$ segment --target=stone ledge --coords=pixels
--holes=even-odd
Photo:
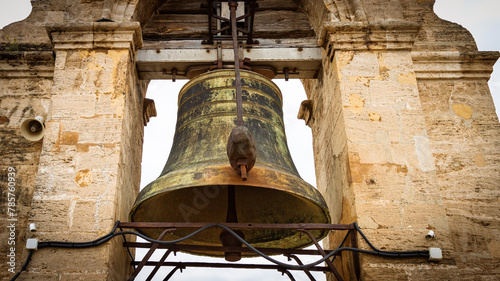
[[[136,22],[131,23],[115,22],[91,22],[93,23],[75,24],[51,25],[46,27],[47,32],[55,50],[80,49],[93,49],[97,48],[112,49],[130,49],[135,52],[138,48],[142,47],[142,37],[140,24]]]
[[[321,46],[331,43],[333,50],[408,50],[412,49],[414,43],[417,35],[423,23],[419,22],[394,20],[387,20],[370,23],[356,22],[332,22],[326,23],[318,43]]]
[[[52,78],[54,74],[54,59],[52,51],[2,51],[0,54],[0,78]]]
[[[423,79],[430,80],[434,79],[438,80],[447,79],[489,79],[495,63],[500,56],[500,52],[493,51],[483,52],[485,51],[471,52],[447,51],[445,52],[412,52],[412,56],[414,67],[414,69],[417,79]]]

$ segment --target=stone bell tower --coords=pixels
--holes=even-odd
[[[254,42],[242,42],[240,51],[254,69],[272,72],[276,78],[302,78],[308,98],[299,113],[313,133],[317,185],[327,202],[333,223],[357,223],[379,249],[400,251],[436,247],[443,249],[443,261],[431,262],[420,259],[391,259],[362,255],[359,268],[354,268],[350,255],[344,254],[335,260],[335,265],[345,280],[411,280],[498,279],[500,255],[499,194],[500,126],[487,83],[499,52],[479,52],[470,33],[458,25],[438,18],[433,11],[434,0],[258,0],[253,33]],[[0,33],[0,125],[1,225],[0,269],[0,278],[7,279],[20,270],[27,256],[26,239],[35,235],[27,231],[29,223],[37,223],[36,238],[42,241],[91,241],[109,232],[117,219],[125,222],[139,189],[143,133],[143,127],[156,110],[144,96],[150,79],[189,78],[219,62],[231,62],[228,46],[210,40],[205,1],[151,0],[54,1],[34,0],[32,14],[23,21],[5,27]],[[22,273],[19,280],[124,280],[131,274],[130,260],[121,240],[115,239],[99,247],[80,249],[42,249],[34,254],[27,270]],[[26,119],[43,116],[45,128],[42,140],[30,141],[21,135],[20,126]],[[339,233],[331,233],[324,242],[326,248],[335,248],[343,238]],[[425,236],[430,229],[436,233],[436,239],[426,241]],[[368,248],[360,239],[360,248]]]

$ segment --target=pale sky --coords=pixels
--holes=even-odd
[[[152,81],[148,90],[147,97],[155,100],[159,117],[153,118],[145,129],[145,135],[142,171],[141,188],[157,178],[163,168],[169,153],[175,127],[177,95],[184,82]],[[500,51],[500,0],[436,0],[435,11],[440,17],[461,24],[472,33],[481,51]],[[303,120],[297,120],[296,116],[300,102],[306,98],[303,88],[298,79],[287,82],[280,80],[276,82],[283,93],[284,103],[285,125],[289,148],[298,170],[303,179],[315,186],[315,176],[312,149],[311,129],[305,125]],[[193,269],[189,268],[182,273],[177,272],[171,280],[177,281],[190,280],[289,280],[287,276],[282,276],[280,272],[269,270],[264,271],[254,270],[206,269]],[[27,16],[31,8],[29,0],[0,0],[0,28],[11,22],[21,20]],[[497,114],[500,113],[500,63],[496,63],[493,75],[489,82],[490,88],[497,107]],[[182,261],[192,260],[203,261],[208,259],[178,254],[177,258],[168,258],[169,261],[177,260],[182,255]],[[297,273],[293,275],[298,280],[310,280],[303,274]],[[315,273],[316,280],[325,280],[324,275],[320,273]],[[262,261],[254,258],[242,262],[249,263],[258,263]],[[164,252],[154,254],[157,260]],[[137,280],[144,280],[146,275],[142,274]],[[304,263],[313,261],[304,259]],[[153,280],[163,280],[161,277]],[[218,258],[215,262],[222,261]],[[171,270],[166,268],[167,273]]]

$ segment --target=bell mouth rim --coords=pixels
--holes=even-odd
[[[226,185],[233,185],[272,189],[281,191],[297,197],[302,197],[309,200],[322,210],[327,222],[320,223],[330,223],[331,219],[327,205],[321,193],[314,187],[305,181],[296,174],[256,163],[252,169],[248,174],[248,180],[244,181],[241,178],[228,164],[220,165],[214,164],[206,166],[202,168],[189,166],[185,168],[166,173],[144,187],[139,193],[129,213],[129,220],[134,222],[133,217],[138,207],[150,199],[160,194],[185,188],[209,186],[221,186],[221,181]],[[152,192],[145,194],[145,190],[153,189],[156,187],[169,186],[168,190],[162,188]],[[186,174],[191,175],[188,182],[183,183],[177,180],[185,177]],[[170,182],[178,182],[178,184],[173,184],[169,185]],[[285,186],[293,188],[294,189],[284,189]],[[294,184],[301,186],[294,188]],[[306,223],[315,223],[313,222],[303,222]]]
[[[253,169],[249,172],[247,181],[242,181],[240,176],[227,164],[222,167],[219,165],[212,165],[197,169],[193,168],[186,168],[184,172],[190,171],[191,175],[189,184],[180,184],[168,189],[162,189],[146,194],[139,194],[129,214],[129,221],[145,222],[140,220],[134,220],[134,216],[141,205],[149,200],[163,195],[166,196],[169,192],[176,191],[186,188],[190,188],[194,189],[202,187],[215,186],[209,182],[221,182],[217,179],[225,178],[228,186],[235,182],[240,186],[260,189],[265,190],[273,186],[272,190],[279,192],[285,192],[288,196],[295,197],[295,200],[306,202],[312,206],[311,212],[316,212],[318,220],[312,221],[307,221],[281,222],[282,223],[331,223],[331,219],[329,211],[323,197],[317,189],[303,180],[295,174],[289,173],[268,167],[255,165]],[[267,243],[271,242],[273,246],[268,246],[271,248],[286,244],[287,248],[299,249],[307,247],[313,244],[313,242],[300,239],[300,241],[296,240],[296,233],[295,235],[283,237],[275,241],[246,241],[255,247],[268,247]],[[158,188],[170,180],[175,181],[175,170],[158,178],[146,186],[141,192],[145,191],[150,186],[158,185]],[[301,184],[297,190],[304,191],[301,193],[294,193],[293,190],[282,188],[277,188],[271,184],[276,180],[282,181]],[[205,256],[223,256],[223,253],[219,254],[214,252],[185,250],[186,253]],[[327,236],[328,231],[318,231],[313,234],[318,242]],[[267,178],[275,178],[270,180],[256,181],[257,174],[274,175]],[[197,245],[210,245],[205,242],[189,239],[186,243]],[[154,235],[140,229],[135,229],[139,232],[154,239],[158,239]],[[243,253],[243,257],[252,257],[257,255],[254,253]],[[267,223],[258,221],[245,221],[241,223]],[[208,223],[223,223],[223,221],[205,221]],[[193,178],[198,178],[198,182],[193,182]],[[171,222],[159,220],[154,222]],[[295,205],[291,201],[292,209]],[[180,238],[183,236],[174,236]],[[217,170],[216,174],[212,173]]]

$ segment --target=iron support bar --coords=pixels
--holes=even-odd
[[[260,229],[264,230],[268,229],[289,230],[296,230],[300,229],[307,230],[355,230],[355,228],[352,224],[348,225],[342,224],[329,224],[307,223],[283,224],[248,223],[217,223],[223,225],[231,229],[247,230],[256,229]],[[186,222],[120,222],[118,227],[125,228],[202,228],[213,223],[197,222],[190,223]]]
[[[142,269],[159,245],[158,243],[153,243],[150,249],[139,264],[128,280],[129,281],[133,281]],[[159,235],[158,240],[162,240],[166,233],[172,230],[169,229],[166,229]]]
[[[242,1],[232,0],[207,0],[207,6],[203,5],[201,6],[207,8],[208,20],[208,38],[201,43],[208,44],[212,44],[216,41],[228,40],[228,41],[233,39],[233,36],[222,35],[222,32],[228,30],[228,26],[217,29],[213,25],[212,20],[215,19],[222,23],[222,22],[229,23],[229,26],[231,26],[231,20],[216,14],[212,11],[216,5],[220,5],[224,2],[233,3],[241,2],[248,6],[247,12],[243,15],[239,17],[235,17],[236,21],[244,20],[244,25],[247,29],[237,28],[233,28],[236,30],[241,32],[244,36],[237,36],[237,40],[246,40],[247,45],[258,44],[258,41],[253,40],[254,22],[254,17],[255,11],[258,6],[255,0],[246,0]],[[243,10],[245,7],[242,7]]]
[[[296,256],[292,254],[289,254],[284,256],[287,256],[289,260],[294,259],[299,265],[303,265],[302,261]],[[316,280],[307,269],[303,269],[304,273],[308,276],[311,281],[316,281]]]
[[[173,250],[170,249],[165,252],[165,253],[159,261],[158,263],[150,274],[146,280],[147,281],[151,281],[154,276],[160,268],[164,263],[166,259],[170,254]]]
[[[212,28],[213,6],[213,1],[211,0],[207,0],[208,2],[207,12],[208,16],[208,26],[209,24],[208,31],[208,39],[203,43],[211,44],[209,45],[213,44],[213,36],[212,32],[213,26]]]
[[[175,267],[165,278],[164,281],[169,280],[173,275],[176,271],[180,269],[182,273],[183,268],[184,270],[185,268],[185,266],[181,263]]]
[[[357,252],[352,252],[353,262],[354,269],[356,277],[356,281],[360,279],[360,268],[359,253]],[[349,235],[351,239],[351,247],[356,248],[358,248],[357,237],[357,232],[354,230],[350,230],[349,233]]]
[[[326,260],[327,266],[321,266],[317,265],[305,268],[297,269],[290,269],[278,264],[246,264],[224,263],[180,262],[166,262],[166,259],[172,251],[200,251],[219,252],[223,253],[228,252],[252,253],[252,249],[245,247],[217,246],[188,245],[186,244],[162,244],[146,242],[126,242],[122,244],[128,248],[151,248],[144,257],[141,262],[135,261],[130,264],[134,265],[138,265],[136,269],[129,280],[134,280],[141,269],[145,266],[155,266],[147,280],[151,280],[162,266],[174,267],[164,280],[168,280],[174,275],[177,270],[181,270],[190,267],[234,268],[259,269],[273,269],[287,275],[292,280],[296,280],[289,270],[299,270],[304,272],[311,281],[315,280],[310,272],[331,272],[341,281],[342,279],[330,260]],[[294,230],[306,233],[318,250],[290,249],[264,248],[258,248],[256,249],[267,255],[285,255],[290,259],[294,259],[298,265],[304,265],[296,255],[320,255],[324,257],[332,252],[323,250],[309,230],[344,230],[356,232],[356,225],[322,224],[276,224],[232,223],[220,223],[232,230],[257,229],[271,229]],[[158,240],[162,239],[168,231],[174,230],[178,228],[202,228],[213,223],[186,223],[174,222],[170,223],[156,222],[122,222],[117,225],[121,228],[160,228],[164,229],[160,235]],[[158,262],[149,260],[156,249],[169,249]]]
[[[191,267],[221,268],[249,269],[269,269],[280,270],[284,268],[278,265],[268,264],[252,264],[230,263],[219,263],[197,262],[164,262],[163,265],[166,266],[176,266],[176,267],[180,266],[184,268]],[[316,266],[308,268],[309,271],[322,272],[330,272],[329,268],[324,266]],[[154,261],[150,261],[145,264],[147,266],[156,266],[159,262]],[[140,262],[133,262],[133,264],[137,264]],[[296,270],[294,269],[287,269],[290,270]]]
[[[257,6],[256,0],[252,0],[249,4],[248,18],[248,22],[247,29],[248,27],[247,40],[247,44],[252,44],[259,43],[253,40],[254,18],[255,9]]]
[[[253,253],[253,251],[248,248],[244,247],[235,247],[213,246],[190,245],[184,244],[176,244],[174,245],[159,245],[157,249],[170,249],[176,251],[195,251],[195,250],[211,252],[233,252],[235,251],[249,253]],[[318,250],[298,249],[288,249],[266,248],[255,248],[267,255],[276,255],[280,254],[295,255],[322,255]],[[151,247],[152,243],[146,242],[128,242],[122,244],[126,247],[137,248],[147,248]],[[329,250],[324,250],[328,255],[331,251]]]
[[[320,252],[323,257],[327,256],[326,252],[325,252],[316,240],[314,236],[308,231],[303,229],[302,229],[299,231],[306,233],[317,248]],[[331,271],[339,281],[343,281],[342,277],[340,275],[329,258],[325,261],[326,262]]]
[[[359,252],[374,255],[392,258],[407,258],[428,257],[427,251],[408,251],[400,252],[382,251],[374,247],[355,223],[347,225],[343,224],[321,224],[309,223],[287,224],[239,223],[195,223],[173,222],[117,222],[115,227],[126,228],[159,228],[164,229],[159,238],[162,239],[167,232],[179,228],[199,228],[195,232],[214,227],[219,227],[229,232],[234,236],[239,235],[233,230],[253,230],[257,229],[264,230],[274,229],[298,231],[307,234],[312,243],[316,246],[317,250],[312,250],[277,248],[254,248],[245,241],[243,247],[225,246],[209,246],[177,244],[182,241],[170,243],[163,243],[154,239],[147,243],[129,242],[123,242],[124,247],[151,248],[141,262],[135,261],[130,264],[139,265],[130,280],[133,280],[143,266],[156,266],[148,279],[149,281],[161,266],[175,267],[164,280],[168,280],[177,270],[190,267],[235,268],[258,269],[273,269],[287,275],[290,279],[295,280],[290,270],[303,271],[311,281],[315,279],[310,272],[331,272],[337,280],[342,281],[343,279],[330,258],[340,255],[342,251],[353,251],[351,271],[355,274],[355,278],[359,280],[360,272]],[[273,264],[257,264],[194,262],[164,262],[172,251],[226,253],[224,252],[257,253]],[[311,232],[313,230],[340,230],[348,232],[336,250],[324,250]],[[315,262],[304,265],[296,255],[319,255],[323,257]],[[283,255],[294,259],[298,265],[284,263],[269,257],[268,255]],[[158,261],[148,261],[155,249],[168,249],[166,254]],[[358,249],[357,236],[358,232],[368,244],[372,250]],[[350,247],[342,245],[350,238]],[[318,266],[323,260],[327,266]]]
[[[296,281],[292,274],[286,269],[281,269],[283,270],[277,270],[283,273],[281,274],[286,274],[290,279],[292,281]]]

